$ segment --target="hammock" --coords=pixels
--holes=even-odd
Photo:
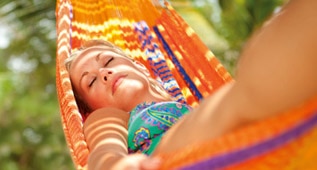
[[[199,100],[213,93],[217,89],[226,83],[232,80],[231,76],[201,40],[167,2],[163,6],[158,2],[153,3],[149,0],[58,0],[56,8],[57,42],[56,75],[56,82],[63,128],[73,161],[77,169],[85,169],[89,152],[82,129],[85,118],[79,112],[73,94],[68,74],[64,66],[64,60],[85,41],[92,39],[103,39],[113,42],[133,58],[143,63],[151,72],[152,76],[162,83],[169,93],[178,101],[194,106],[198,105]],[[242,128],[213,140],[197,145],[190,146],[169,154],[159,155],[165,158],[161,169],[171,169],[175,168],[188,169],[243,169],[252,167],[252,169],[310,169],[316,166],[313,158],[317,156],[317,148],[314,143],[317,139],[317,99],[313,99],[301,106],[279,116],[264,120]]]

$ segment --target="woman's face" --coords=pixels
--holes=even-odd
[[[142,101],[149,92],[150,87],[148,77],[149,75],[147,69],[141,64],[137,63],[118,53],[114,49],[101,46],[96,46],[84,49],[72,63],[69,70],[70,77],[74,88],[78,94],[91,108],[93,110],[104,107],[113,107],[121,109],[125,111],[129,111]]]

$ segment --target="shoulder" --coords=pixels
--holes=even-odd
[[[126,125],[130,116],[129,115],[128,113],[119,109],[113,108],[102,108],[92,112],[88,117],[84,123],[84,127],[86,127],[90,126],[94,124],[98,124],[102,122],[104,123],[107,122],[117,123]]]

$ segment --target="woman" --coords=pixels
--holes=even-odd
[[[88,145],[91,151],[91,155],[88,163],[89,169],[93,169],[97,167],[105,167],[103,164],[109,165],[115,162],[114,159],[118,159],[125,156],[129,153],[134,153],[141,152],[150,155],[154,150],[164,133],[184,114],[188,112],[191,108],[184,104],[172,101],[171,98],[158,82],[151,78],[148,70],[140,63],[131,59],[117,47],[108,42],[100,40],[92,40],[87,42],[81,49],[74,53],[66,62],[66,66],[69,73],[78,106],[81,112],[89,116],[85,123],[84,130]],[[107,161],[105,161],[100,165],[94,161],[107,157]],[[101,139],[102,147],[98,147],[98,139]],[[105,144],[105,140],[110,140],[110,143]],[[105,137],[100,138],[101,134]]]

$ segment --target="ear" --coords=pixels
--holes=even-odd
[[[140,62],[136,60],[132,61],[136,64],[137,68],[141,70],[146,76],[150,76],[150,73],[148,69]]]

